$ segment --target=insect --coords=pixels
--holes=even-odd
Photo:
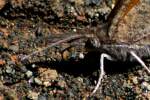
[[[146,44],[133,44],[138,41],[139,41],[148,36],[149,36],[149,34],[136,39],[134,41],[126,42],[117,40],[115,31],[119,24],[133,7],[140,1],[138,0],[127,0],[127,5],[126,4],[125,8],[121,6],[120,5],[124,4],[126,1],[121,0],[117,0],[116,5],[114,9],[108,18],[107,28],[107,32],[104,32],[105,35],[104,36],[101,32],[96,34],[80,34],[69,37],[54,43],[45,48],[41,49],[40,51],[36,51],[22,58],[21,61],[23,61],[34,55],[35,55],[54,46],[58,45],[62,43],[74,40],[77,40],[82,38],[86,38],[91,39],[91,44],[93,44],[93,51],[97,51],[101,54],[100,57],[100,68],[101,72],[99,78],[99,79],[95,88],[91,94],[91,96],[96,92],[98,88],[101,83],[101,81],[103,78],[105,72],[104,71],[104,61],[105,57],[107,60],[115,61],[132,62],[138,61],[150,74],[150,71],[143,61],[145,59],[149,59],[150,57],[150,45]],[[113,26],[110,25],[115,25],[115,29]],[[129,43],[132,43],[131,46]],[[105,38],[107,39],[102,39]],[[118,17],[115,17],[116,16]]]

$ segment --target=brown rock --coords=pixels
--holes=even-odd
[[[6,2],[6,0],[0,0],[0,10],[5,6]]]
[[[67,87],[67,85],[65,81],[60,81],[59,80],[58,85],[63,88],[66,87]]]
[[[40,75],[40,80],[45,82],[46,81],[55,80],[58,76],[58,74],[56,70],[54,70],[46,68],[39,68],[39,73],[40,73],[39,77]]]
[[[38,100],[38,97],[39,93],[33,91],[29,91],[28,96],[26,96],[30,99],[34,100]]]
[[[20,6],[20,8],[25,0],[11,0],[11,4],[15,6]]]

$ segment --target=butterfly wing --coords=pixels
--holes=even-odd
[[[107,21],[111,21],[108,23],[111,23],[109,27],[108,34],[111,39],[119,42],[130,43],[146,44],[150,44],[150,39],[149,41],[150,35],[150,19],[149,21],[150,15],[150,11],[149,13],[150,5],[150,1],[146,0],[139,3],[139,0],[127,0],[123,2],[122,1],[122,6],[121,6],[116,14],[116,15],[113,16],[113,19]],[[108,19],[110,19],[109,17]]]

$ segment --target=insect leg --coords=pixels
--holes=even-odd
[[[107,54],[103,53],[102,52],[100,59],[100,69],[101,71],[97,84],[94,89],[91,95],[92,96],[98,89],[101,83],[101,79],[102,80],[105,73],[104,70],[104,58],[105,58],[109,60],[113,60],[111,56]]]
[[[130,53],[135,59],[136,57],[136,59],[148,72],[149,74],[150,72],[150,70],[145,64],[140,57],[137,56],[134,51],[130,51]]]
[[[65,42],[71,41],[83,38],[93,37],[93,35],[75,35],[71,36],[67,38],[60,40],[54,43],[53,43],[47,47],[44,48],[40,50],[34,52],[22,58],[21,61],[23,61],[34,55],[39,54],[37,53],[43,52],[43,51],[55,46]]]

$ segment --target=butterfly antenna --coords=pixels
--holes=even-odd
[[[134,51],[130,51],[130,53],[141,65],[143,67],[147,70],[150,75],[150,70],[146,65],[143,60],[139,57],[137,55]]]

